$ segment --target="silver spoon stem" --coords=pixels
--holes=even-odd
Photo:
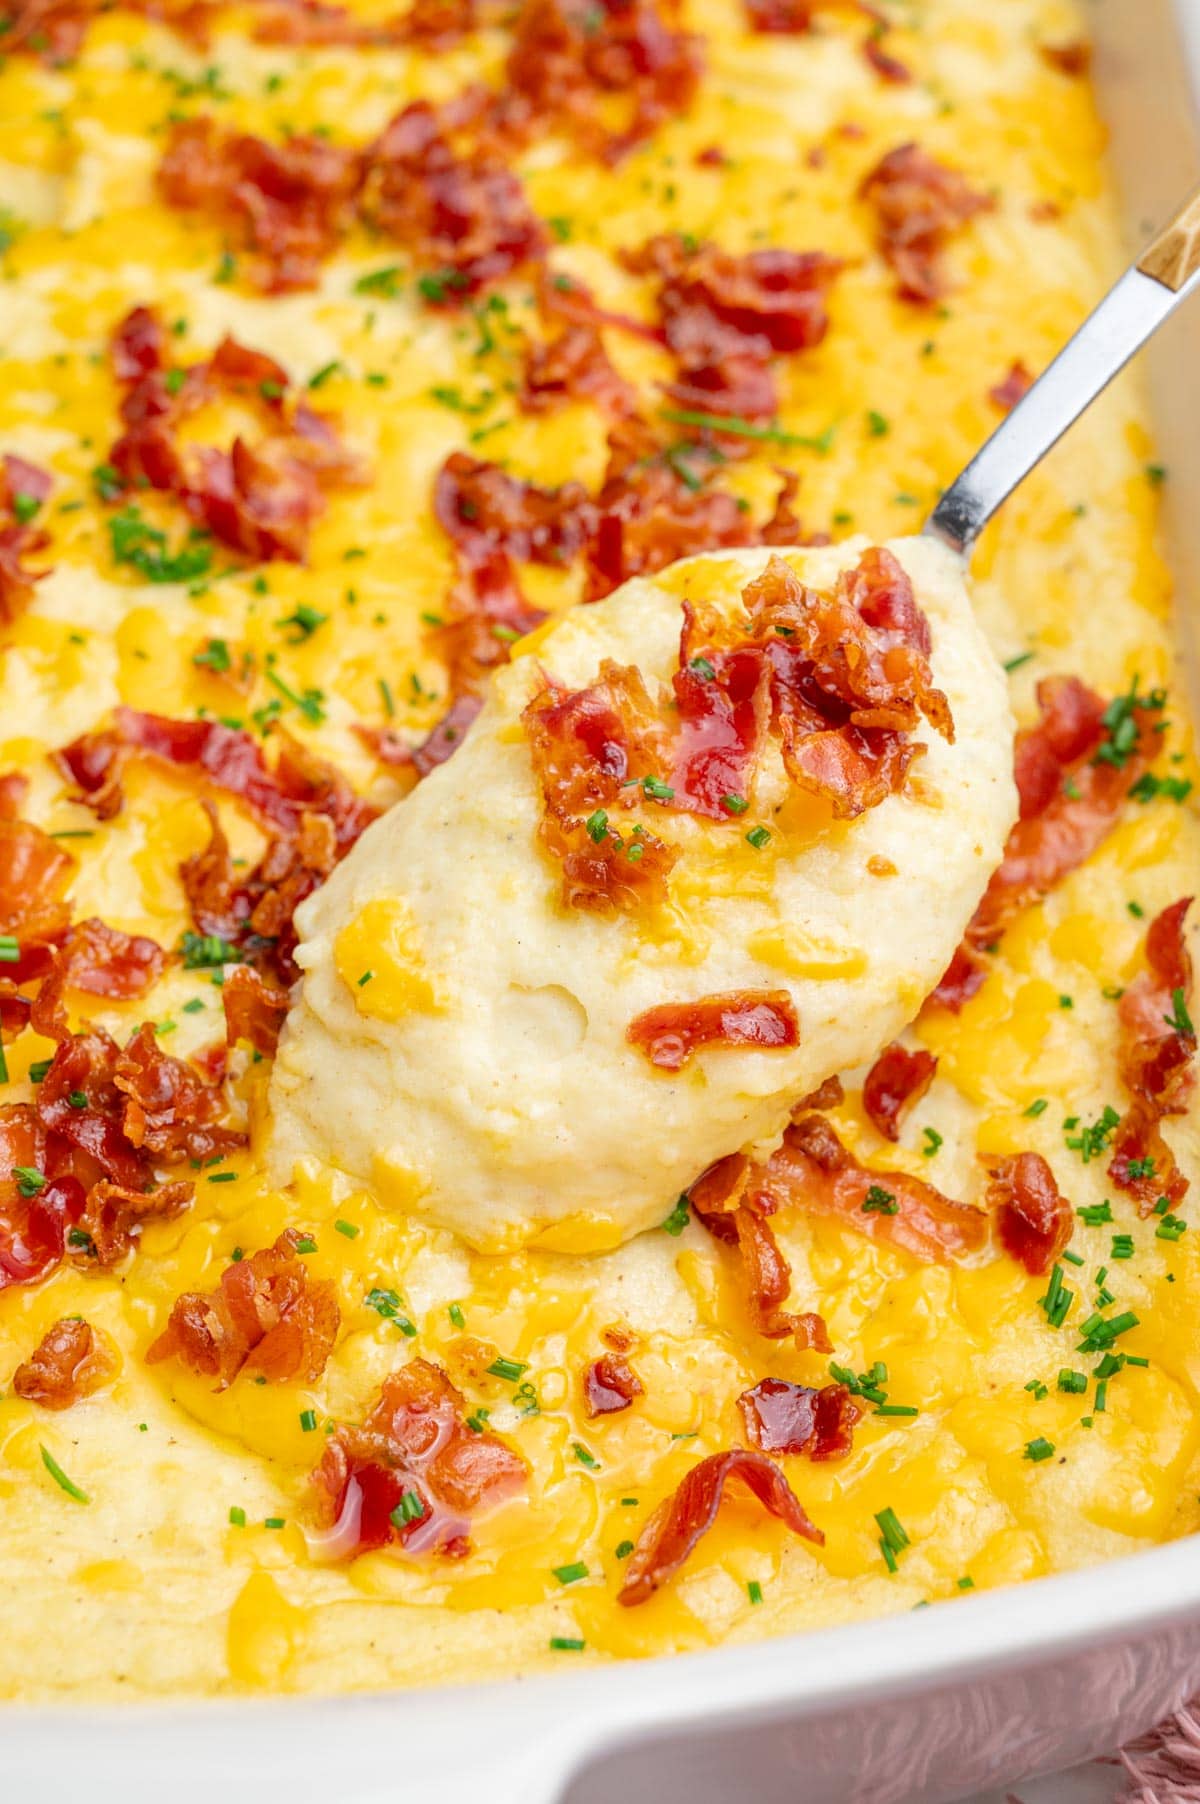
[[[1116,283],[940,499],[922,530],[968,558],[978,535],[1002,503],[1190,292],[1200,285],[1200,191],[1189,200],[1143,255]]]

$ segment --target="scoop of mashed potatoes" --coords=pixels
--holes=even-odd
[[[925,745],[903,789],[853,820],[834,820],[828,805],[790,785],[776,746],[759,765],[751,814],[731,823],[672,813],[669,839],[678,852],[666,903],[608,915],[563,906],[561,868],[536,836],[543,805],[521,712],[549,676],[574,690],[594,681],[603,660],[638,665],[652,693],[676,669],[684,597],[739,614],[742,590],[773,554],[759,549],[692,558],[551,621],[518,647],[456,755],[369,829],[326,884],[299,909],[301,985],[281,1042],[271,1089],[274,1171],[285,1182],[301,1167],[330,1167],[369,1187],[383,1206],[416,1212],[488,1253],[528,1244],[584,1253],[610,1247],[663,1220],[688,1182],[718,1157],[777,1137],[793,1103],[833,1074],[866,1062],[911,1020],[946,967],[1000,855],[1016,809],[1007,685],[973,616],[959,563],[938,543],[905,539],[888,547],[904,564],[932,629],[932,678],[949,700],[956,729],[953,744],[922,724],[913,735]],[[626,1036],[632,1019],[655,1006],[743,990],[788,992],[799,1024],[798,1045],[697,1050],[676,1073],[659,1069]],[[861,541],[782,554],[806,584],[826,590],[865,548]]]

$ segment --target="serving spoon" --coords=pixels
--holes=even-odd
[[[1200,193],[1197,189],[1158,233],[1135,264],[1118,280],[942,496],[921,530],[968,559],[978,536],[1002,503],[1189,294],[1200,285]]]

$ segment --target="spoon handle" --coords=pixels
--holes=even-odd
[[[967,557],[992,514],[1187,295],[1200,285],[1200,194],[1197,190],[1160,231],[1137,262],[1115,284],[937,503],[922,531]]]

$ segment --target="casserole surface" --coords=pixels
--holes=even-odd
[[[1041,1282],[1006,1260],[962,1271],[928,1264],[820,1221],[781,1228],[799,1299],[825,1311],[840,1364],[859,1374],[885,1362],[888,1396],[919,1416],[864,1420],[847,1462],[790,1465],[796,1489],[829,1538],[822,1553],[786,1544],[730,1509],[683,1579],[636,1612],[616,1609],[617,1548],[698,1456],[730,1443],[734,1396],[766,1371],[822,1382],[829,1362],[755,1341],[723,1253],[695,1225],[586,1263],[542,1253],[488,1263],[356,1196],[277,1195],[241,1154],[180,1220],[149,1228],[124,1280],[65,1271],[0,1303],[7,1368],[16,1367],[55,1318],[83,1312],[122,1349],[112,1391],[52,1422],[27,1401],[4,1400],[5,1515],[14,1570],[36,1571],[45,1611],[36,1627],[13,1595],[4,1654],[10,1691],[346,1687],[518,1669],[584,1656],[702,1646],[887,1609],[1109,1556],[1193,1528],[1195,1424],[1188,1332],[1192,1250],[1115,1200],[1112,1223],[1076,1226],[1078,1321],[1101,1281],[1140,1319],[1121,1346],[1151,1364],[1119,1372],[1103,1400],[1054,1388],[1076,1351],[1037,1307]],[[74,907],[171,946],[193,928],[175,871],[207,833],[193,789],[155,768],[131,767],[124,813],[104,827],[70,803],[44,753],[95,727],[115,702],[175,715],[273,710],[382,801],[394,794],[351,730],[354,721],[431,726],[445,682],[420,620],[441,607],[452,571],[427,499],[436,466],[464,441],[542,482],[601,475],[606,421],[588,404],[533,420],[512,411],[513,351],[482,345],[490,315],[442,315],[374,243],[355,239],[312,295],[255,297],[226,272],[222,234],[157,202],[150,180],[169,113],[203,111],[267,136],[316,124],[369,136],[410,96],[447,93],[501,52],[492,35],[439,56],[248,48],[236,17],[200,55],[168,31],[115,15],[96,23],[74,69],[48,73],[14,55],[0,77],[0,154],[23,170],[5,289],[4,447],[55,471],[48,577],[5,636],[2,764],[32,777],[26,816],[78,839]],[[809,526],[903,532],[995,416],[988,392],[1016,360],[1040,368],[1112,269],[1115,242],[1087,85],[1039,54],[1079,35],[1071,11],[1013,5],[998,19],[947,4],[888,37],[919,79],[886,87],[858,52],[862,26],[828,15],[815,35],[751,38],[731,11],[699,17],[711,64],[693,112],[615,170],[539,151],[521,166],[538,213],[565,225],[553,257],[615,310],[646,311],[648,290],[611,253],[674,226],[740,251],[766,241],[847,256],[826,343],[787,364],[779,416]],[[1097,1208],[1108,1193],[1104,1163],[1065,1145],[1118,1098],[1112,990],[1137,975],[1147,919],[1186,891],[1197,848],[1188,807],[1161,793],[1133,803],[1100,852],[1007,935],[986,986],[958,1017],[928,1016],[918,1033],[940,1059],[939,1080],[895,1150],[874,1137],[852,1094],[835,1121],[868,1162],[913,1170],[957,1197],[979,1194],[976,1156],[1043,1150],[1074,1205]],[[90,480],[118,428],[105,335],[137,303],[158,305],[196,357],[228,330],[273,354],[321,394],[372,467],[369,486],[337,496],[315,529],[308,566],[197,571],[192,592],[138,582]],[[1010,507],[976,567],[980,615],[1013,672],[1014,707],[1028,721],[1037,677],[1069,669],[1108,694],[1171,687],[1166,759],[1186,753],[1153,531],[1157,476],[1135,393],[1123,385]],[[450,1572],[370,1555],[345,1572],[311,1564],[301,1534],[311,1453],[301,1416],[357,1418],[396,1355],[398,1327],[363,1297],[394,1286],[423,1350],[445,1360],[535,1468],[534,1500],[479,1523],[474,1555]],[[347,1330],[321,1387],[212,1387],[173,1366],[146,1373],[141,1357],[179,1291],[210,1288],[234,1247],[260,1248],[290,1223],[313,1231],[312,1270],[337,1283]],[[952,250],[956,289],[933,313],[898,303],[854,189],[883,152],[915,136],[999,194]],[[637,1335],[645,1401],[598,1428],[579,1416],[577,1371],[618,1315]],[[151,1009],[183,1053],[213,1041],[207,975],[173,969],[143,1007],[84,1009],[123,1037]],[[455,1366],[455,1303],[472,1335],[528,1367],[538,1414],[497,1379]],[[731,472],[758,513],[774,489],[778,442]],[[657,349],[614,336],[610,353],[646,391],[667,370]],[[213,643],[256,651],[260,675],[250,696],[231,695]],[[875,1513],[897,1509],[911,1543],[893,1576],[881,1559]],[[573,599],[579,578],[536,567],[521,577],[540,605]],[[7,1049],[14,1100],[47,1044],[28,1035]],[[43,1443],[92,1501],[57,1492],[40,1460]],[[179,539],[180,514],[139,497],[140,514]],[[736,140],[729,168],[696,165],[696,152]],[[255,855],[252,829],[227,809],[242,854]],[[588,1578],[564,1589],[553,1570],[583,1562]],[[305,604],[333,618],[280,627]],[[251,1106],[262,1091],[253,1068],[239,1082]],[[1169,1128],[1185,1162],[1195,1133]],[[1021,1458],[1041,1438],[1056,1457]]]

